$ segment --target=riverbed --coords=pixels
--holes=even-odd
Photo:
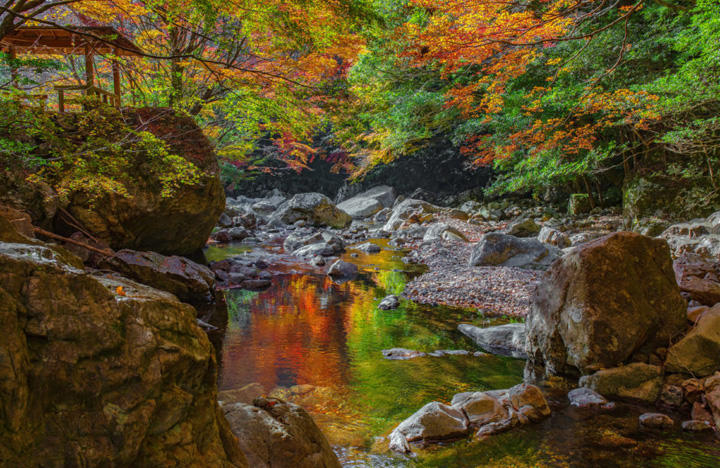
[[[416,457],[399,456],[388,451],[386,436],[395,426],[430,400],[448,402],[456,392],[507,388],[523,381],[524,360],[486,354],[476,355],[477,347],[456,329],[459,322],[487,326],[515,320],[507,317],[486,317],[476,310],[425,305],[403,300],[397,310],[382,311],[376,306],[387,294],[400,294],[409,280],[423,271],[421,266],[403,263],[404,251],[391,249],[383,239],[375,241],[383,250],[374,255],[348,249],[342,259],[358,264],[361,274],[352,281],[336,283],[322,273],[290,260],[276,267],[271,287],[263,291],[225,290],[229,323],[215,334],[220,366],[220,390],[238,388],[251,383],[259,383],[267,393],[300,404],[312,414],[346,467],[593,466],[651,466],[716,467],[720,458],[720,442],[711,434],[687,434],[680,431],[649,432],[638,429],[637,416],[648,409],[621,402],[612,412],[599,413],[570,409],[566,397],[568,383],[560,380],[547,383],[545,389],[554,412],[549,419],[480,441],[469,439],[416,449]],[[238,255],[259,255],[279,252],[278,244],[251,247],[240,245],[211,249],[205,254],[212,260]],[[470,355],[429,356],[406,360],[386,360],[381,350],[400,347],[428,353],[439,350],[468,350]]]

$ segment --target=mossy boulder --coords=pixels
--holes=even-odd
[[[658,218],[676,221],[704,217],[720,209],[720,194],[713,188],[711,183],[702,179],[684,179],[680,177],[671,177],[663,175],[649,175],[633,178],[623,186],[623,209],[624,217],[633,223],[637,223],[644,218]]]
[[[590,198],[588,194],[571,194],[568,203],[568,214],[574,216],[590,212],[592,208],[592,204]]]

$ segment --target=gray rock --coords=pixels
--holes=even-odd
[[[473,246],[469,266],[504,266],[528,269],[546,269],[560,256],[560,251],[555,247],[541,242],[533,238],[520,238],[500,233],[489,233],[484,235],[480,241]]]
[[[380,246],[371,242],[367,242],[350,248],[353,248],[351,249],[359,250],[366,253],[371,254],[380,252],[382,250]]]
[[[419,351],[402,348],[390,348],[392,349],[382,350],[382,353],[385,358],[389,360],[405,360],[417,358],[424,357],[428,354]]]
[[[461,241],[466,242],[467,240],[465,236],[458,230],[444,223],[434,223],[428,228],[423,237],[423,242],[432,242],[440,240],[455,241]]]
[[[604,368],[616,367],[626,362],[642,347],[652,350],[669,345],[670,340],[682,332],[686,325],[686,304],[676,283],[668,247],[664,240],[651,238],[634,233],[623,232],[612,234],[572,249],[550,269],[536,289],[531,309],[526,320],[528,335],[526,352],[532,361],[545,366],[548,374],[587,373]],[[609,396],[606,392],[599,390],[602,395]]]
[[[383,310],[390,310],[398,308],[400,304],[399,298],[395,295],[389,295],[382,300],[378,305],[378,309]]]
[[[299,406],[276,399],[256,398],[252,405],[241,403],[223,405],[222,410],[236,436],[251,468],[340,468],[340,464],[327,440],[308,413]]]
[[[405,199],[393,207],[392,213],[388,220],[384,225],[383,230],[389,232],[393,232],[397,230],[409,219],[414,215],[424,215],[436,212],[439,209],[428,203],[422,200],[412,199]]]
[[[383,209],[379,211],[373,216],[372,221],[374,223],[386,223],[390,217],[392,213],[392,209],[390,208],[383,208]]]
[[[403,436],[406,441],[429,440],[438,440],[449,439],[459,437],[466,435],[469,431],[468,421],[462,411],[439,402],[432,402],[427,404],[395,428],[391,434],[391,439],[396,438],[398,434]]]
[[[640,425],[644,427],[655,428],[670,428],[674,425],[674,421],[668,416],[664,414],[658,413],[645,413],[639,416],[639,421]]]
[[[711,430],[713,429],[712,425],[708,421],[700,420],[689,420],[681,422],[681,428],[686,431],[695,432],[699,432]]]
[[[508,418],[508,411],[498,399],[484,392],[470,392],[453,396],[452,407],[463,411],[467,418],[471,426],[476,428],[489,423],[498,422]]]
[[[372,198],[354,197],[336,205],[339,209],[347,213],[354,219],[364,219],[374,215],[382,209],[383,209],[383,205],[377,200]]]
[[[599,370],[593,374],[580,377],[579,385],[596,391],[605,396],[624,398],[646,401],[652,403],[658,399],[662,386],[662,371],[660,367],[642,363],[632,363],[624,366]]]
[[[540,231],[538,235],[538,240],[541,242],[552,245],[561,249],[568,248],[571,244],[570,238],[564,233],[556,229],[552,228],[548,226],[544,226]]]
[[[283,243],[283,247],[286,252],[291,252],[295,255],[305,257],[315,255],[334,256],[344,251],[344,241],[338,236],[328,232],[319,232],[309,235],[298,233],[293,233],[288,236]],[[303,251],[299,251],[301,248],[312,245],[317,246]],[[326,248],[320,248],[317,244],[320,244]]]
[[[525,350],[526,342],[526,337],[525,324],[521,323],[512,323],[497,326],[482,328],[468,324],[461,324],[457,327],[459,331],[472,339],[479,346],[484,349],[495,354],[507,355],[519,358],[526,358]]]
[[[665,364],[667,371],[691,374],[702,377],[709,375],[720,369],[720,303],[700,316],[695,326],[683,338],[668,349],[667,359]]]
[[[330,226],[336,228],[343,228],[349,226],[352,220],[351,216],[336,207],[328,197],[319,193],[296,194],[293,198],[282,203],[270,217],[269,223],[278,221],[285,224],[292,224],[299,220],[303,220],[310,223],[321,226]]]
[[[539,225],[532,219],[527,218],[515,221],[509,224],[505,230],[505,234],[511,235],[517,237],[534,237],[539,233],[541,229]]]
[[[590,388],[581,387],[571,390],[568,394],[568,398],[572,406],[583,408],[587,408],[600,407],[607,404],[608,400],[601,395]]]
[[[346,280],[354,278],[358,273],[358,267],[354,264],[342,261],[343,260],[336,260],[330,267],[328,271],[328,275],[335,279],[339,279]]]

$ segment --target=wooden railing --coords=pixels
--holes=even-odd
[[[59,112],[64,113],[66,104],[72,104],[87,105],[87,99],[83,100],[75,99],[69,99],[65,96],[67,92],[79,91],[82,95],[90,97],[95,97],[99,102],[119,108],[121,105],[121,101],[119,96],[96,86],[78,85],[65,85],[54,87],[58,94],[58,108]]]

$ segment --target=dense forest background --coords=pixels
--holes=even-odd
[[[217,149],[227,190],[239,193],[277,188],[316,189],[333,195],[341,185],[347,194],[367,181],[401,186],[410,175],[414,185],[433,190],[467,191],[472,197],[527,196],[549,203],[565,204],[570,196],[582,197],[591,207],[623,205],[629,220],[651,216],[680,217],[707,214],[720,204],[720,3],[714,0],[594,0],[539,0],[498,2],[478,0],[310,0],[278,1],[154,0],[145,2],[117,0],[109,1],[41,2],[11,1],[0,13],[0,36],[22,25],[62,25],[70,29],[89,24],[109,24],[130,37],[146,54],[141,58],[120,58],[127,77],[126,100],[137,107],[170,107],[198,122]],[[104,165],[103,158],[118,152],[101,127],[89,130],[82,148],[57,141],[38,145],[27,135],[52,133],[57,120],[16,104],[18,94],[41,91],[52,83],[78,81],[84,66],[77,57],[13,57],[4,53],[1,80],[4,96],[0,153],[5,165],[21,164],[36,177],[58,181],[60,172],[104,169],[101,190],[121,190],[122,164]],[[166,184],[191,183],[199,176],[156,148],[160,144],[145,133],[125,142],[156,152],[158,174],[167,171]],[[108,77],[111,69],[99,59],[98,75]],[[110,128],[113,117],[104,112],[102,120]]]

